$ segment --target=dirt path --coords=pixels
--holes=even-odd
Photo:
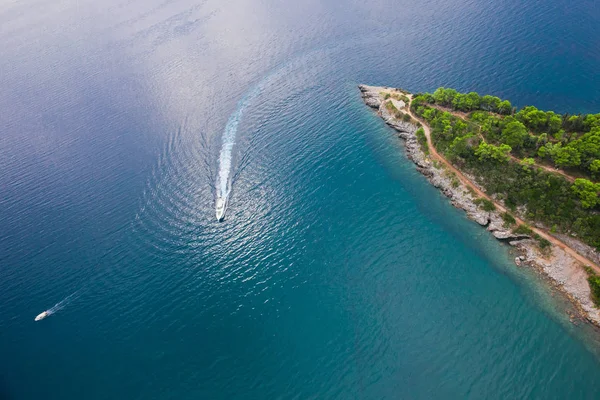
[[[562,176],[567,180],[572,183],[574,182],[576,178],[572,177],[573,176],[567,174],[561,170],[557,169],[551,167],[536,163],[534,163],[533,166],[543,169],[550,173],[557,174]],[[512,160],[519,163],[523,160],[511,155],[509,155]]]
[[[486,194],[475,185],[446,159],[438,153],[432,143],[431,134],[430,129],[426,122],[414,115],[410,109],[410,104],[406,109],[408,114],[415,120],[421,123],[426,136],[428,148],[430,153],[430,157],[433,157],[444,164],[449,170],[453,172],[460,181],[468,187],[472,188],[479,196],[493,202],[497,209],[503,212],[508,212],[506,208]],[[600,267],[592,261],[576,252],[576,251],[558,239],[548,234],[544,231],[532,226],[531,229],[541,237],[560,248],[584,265],[588,265],[598,273],[600,273]],[[519,218],[514,217],[518,224],[527,224]],[[408,96],[412,103],[412,94]]]
[[[437,104],[427,104],[429,107],[437,109],[444,112],[448,112],[455,116],[466,120],[468,117],[468,113],[460,111],[453,110],[449,108],[441,106]],[[412,97],[409,98],[412,100]]]

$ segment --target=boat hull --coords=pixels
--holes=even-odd
[[[221,222],[224,218],[226,209],[226,199],[219,197],[216,202],[216,219]]]
[[[49,315],[47,311],[45,311],[39,314],[35,317],[35,321],[39,321],[45,318]]]

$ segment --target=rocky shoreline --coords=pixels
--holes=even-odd
[[[580,262],[575,259],[559,247],[554,245],[544,251],[540,250],[536,241],[526,235],[516,235],[505,225],[499,211],[485,212],[473,201],[478,197],[441,164],[433,162],[422,150],[416,135],[417,125],[397,119],[385,106],[384,93],[396,90],[391,88],[359,85],[360,92],[365,103],[376,110],[386,123],[397,131],[400,138],[404,139],[407,157],[416,164],[418,171],[422,174],[449,199],[454,207],[464,210],[468,217],[487,229],[493,236],[514,246],[517,254],[515,261],[518,267],[526,265],[534,268],[546,277],[553,286],[567,296],[579,312],[580,317],[600,327],[600,311],[591,300],[591,293],[587,278],[587,274]],[[571,242],[576,242],[585,247],[585,245],[571,238]]]

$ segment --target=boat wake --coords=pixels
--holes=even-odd
[[[244,112],[250,103],[261,91],[261,86],[260,84],[243,97],[239,102],[236,111],[230,117],[225,128],[222,139],[222,146],[219,159],[219,169],[216,186],[217,197],[216,202],[216,215],[218,220],[222,220],[224,216],[229,194],[230,194],[232,181],[231,177],[232,161],[232,154],[235,143],[238,126]]]
[[[35,321],[39,321],[48,317],[56,313],[61,310],[65,307],[72,301],[74,296],[78,294],[81,290],[78,290],[59,302],[54,305],[54,306],[43,312],[39,314],[35,317]]]
[[[239,123],[251,102],[257,97],[272,83],[278,79],[289,79],[290,73],[296,63],[337,47],[337,43],[330,46],[319,47],[297,56],[287,61],[281,63],[273,69],[248,92],[244,96],[238,103],[236,110],[229,118],[222,136],[222,145],[219,157],[219,171],[215,182],[216,195],[215,206],[216,210],[217,220],[221,221],[224,217],[228,202],[228,198],[232,189],[232,155],[237,133]],[[354,41],[350,42],[354,46]]]

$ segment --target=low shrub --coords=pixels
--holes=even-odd
[[[541,237],[537,238],[539,246],[542,249],[546,249],[550,247],[551,246],[551,242]]]
[[[513,228],[513,233],[518,234],[526,235],[531,236],[533,235],[533,231],[532,230],[529,226],[522,224],[520,225],[514,229]]]
[[[491,201],[487,199],[481,198],[479,198],[474,201],[475,205],[476,204],[482,209],[487,212],[491,212],[495,210],[496,210],[496,208],[495,204]]]
[[[417,129],[416,133],[417,139],[420,145],[421,149],[425,154],[429,154],[429,150],[426,137],[424,131],[422,127],[421,127]]]
[[[507,212],[505,212],[501,214],[501,216],[504,222],[504,226],[507,227],[514,225],[516,222],[515,218],[509,213]]]
[[[391,112],[393,112],[395,113],[400,111],[395,107],[391,101],[389,101],[385,103],[385,107]]]

